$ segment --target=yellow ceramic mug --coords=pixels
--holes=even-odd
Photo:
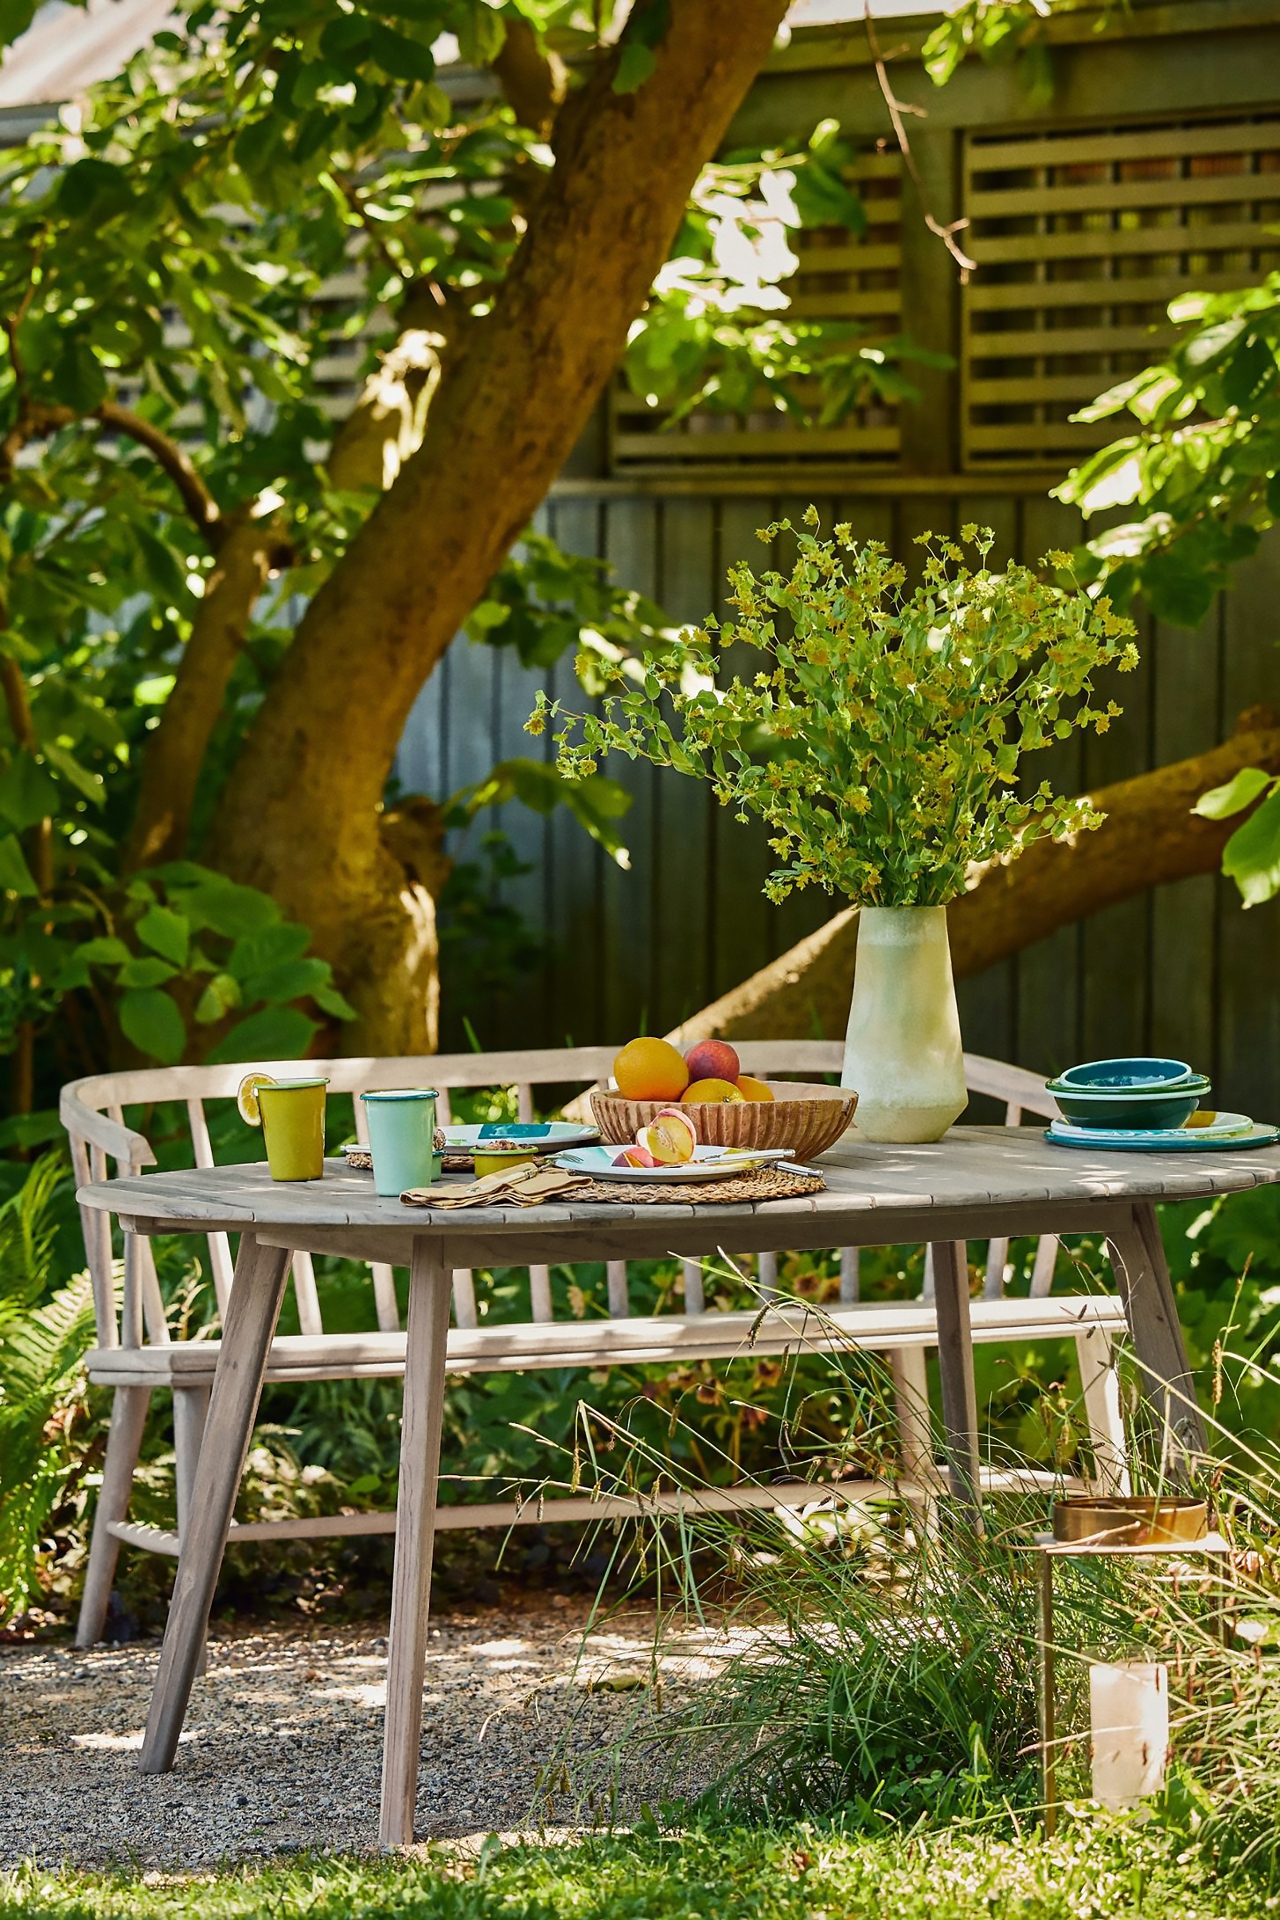
[[[239,1111],[248,1122],[263,1127],[268,1162],[272,1178],[278,1181],[318,1180],[323,1175],[324,1137],[327,1078],[318,1077],[281,1082],[263,1074],[249,1074],[241,1084],[238,1097]]]

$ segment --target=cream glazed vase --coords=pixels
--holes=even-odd
[[[856,1125],[863,1138],[878,1142],[917,1143],[939,1140],[967,1106],[962,1044],[952,970],[945,907],[862,908],[859,918],[855,980],[846,1039],[842,1085],[859,1093]]]

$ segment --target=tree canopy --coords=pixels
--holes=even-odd
[[[94,1025],[162,1060],[213,1046],[273,1050],[223,980],[222,998],[110,968],[157,969],[138,951],[112,962],[105,947],[186,885],[184,862],[271,896],[286,925],[311,928],[319,954],[296,965],[333,967],[361,1017],[354,1044],[423,1045],[433,1033],[434,892],[443,868],[439,811],[384,806],[386,782],[409,704],[456,632],[547,665],[566,648],[603,662],[663,641],[662,611],[527,525],[617,363],[637,390],[673,409],[741,409],[759,396],[803,418],[838,419],[865,391],[909,395],[909,342],[865,344],[851,324],[796,323],[777,284],[793,266],[785,235],[800,224],[866,226],[837,125],[798,130],[794,151],[716,154],[730,116],[770,47],[784,0],[739,7],[645,0],[615,22],[611,5],[404,0],[387,5],[265,3],[227,9],[201,5],[6,158],[0,178],[1,663],[9,722],[0,804],[12,1045],[70,992],[93,992]],[[464,814],[511,793],[542,810],[563,803],[619,859],[625,794],[605,777],[571,789],[534,760],[509,762],[455,801]],[[294,1043],[339,1014],[339,995],[319,1001],[304,997]],[[150,997],[117,1010],[115,988]]]

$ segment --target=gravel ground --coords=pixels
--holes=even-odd
[[[211,1640],[207,1674],[197,1681],[175,1769],[168,1776],[142,1777],[135,1766],[159,1649],[155,1642],[82,1651],[39,1646],[0,1649],[0,1866],[34,1856],[38,1863],[192,1869],[308,1848],[369,1849],[376,1842],[387,1641],[364,1628],[270,1628]],[[585,1639],[586,1611],[574,1604],[448,1616],[433,1630],[426,1688],[417,1830],[420,1840],[523,1830],[539,1819],[559,1831],[590,1822],[591,1762],[640,1719],[649,1725],[718,1665],[725,1642],[694,1635],[660,1662],[661,1694],[650,1690],[653,1617],[640,1611],[609,1619]],[[674,1781],[665,1771],[661,1744],[645,1741],[624,1758],[618,1812],[703,1784],[693,1773]]]

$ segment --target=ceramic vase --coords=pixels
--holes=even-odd
[[[842,1084],[859,1093],[856,1125],[864,1138],[880,1142],[915,1143],[939,1140],[967,1105],[961,1034],[952,972],[945,907],[862,908],[859,918],[855,981],[846,1039]]]

